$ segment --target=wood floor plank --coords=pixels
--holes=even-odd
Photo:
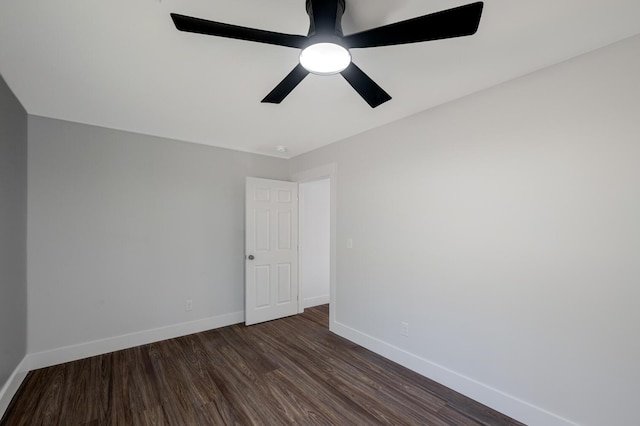
[[[441,419],[448,424],[453,424],[461,426],[478,426],[482,424],[475,420],[468,417],[454,408],[447,405],[443,407],[436,413],[437,417]]]
[[[328,383],[324,383],[310,388],[306,385],[306,381],[301,379],[313,379],[307,375],[306,371],[302,371],[296,366],[289,369],[284,369],[278,370],[274,373],[282,384],[283,388],[291,390],[299,402],[307,407],[313,407],[313,409],[305,410],[306,413],[312,413],[317,412],[322,415],[315,417],[324,417],[328,419],[330,424],[376,424],[377,422],[375,417],[361,407],[351,402],[346,395],[340,394],[335,387]]]
[[[279,325],[286,336],[296,336],[295,341],[286,342],[290,350],[290,354],[296,357],[303,357],[310,352],[317,355],[307,362],[305,369],[310,370],[316,369],[318,376],[328,376],[333,387],[341,394],[348,396],[351,401],[359,406],[365,411],[374,416],[377,421],[386,424],[405,424],[418,423],[428,417],[429,424],[444,426],[447,425],[435,416],[427,415],[430,411],[424,409],[424,405],[417,405],[404,394],[400,397],[394,397],[399,394],[393,391],[389,392],[386,384],[372,380],[358,366],[351,364],[339,351],[326,350],[309,339]],[[433,402],[431,409],[435,412],[446,404],[442,401],[436,401],[436,398],[425,398]],[[402,410],[391,410],[387,407],[398,407]]]
[[[379,401],[402,405],[405,411],[413,411],[422,412],[426,409],[436,411],[446,405],[445,401],[418,388],[409,384],[395,381],[393,375],[384,370],[363,362],[349,353],[333,349],[334,345],[327,345],[327,339],[321,345],[317,339],[311,339],[304,335],[300,335],[297,339],[303,346],[303,350],[311,351],[319,355],[316,359],[325,364],[322,368],[327,369],[327,373],[334,375],[336,380],[343,381],[347,386],[357,383],[368,393],[374,394]],[[337,336],[331,336],[328,340],[335,338],[336,344],[351,344]]]
[[[308,309],[303,314],[253,326],[236,325],[164,341],[29,372],[0,422],[0,426],[47,425],[353,425],[511,426],[519,423],[420,375],[400,366],[328,331],[329,306],[324,305]]]

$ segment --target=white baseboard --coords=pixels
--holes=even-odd
[[[466,396],[491,408],[530,426],[578,426],[577,424],[484,384],[437,364],[354,329],[338,322],[332,322],[331,331],[372,351]]]
[[[2,418],[8,407],[13,397],[22,383],[28,372],[28,360],[26,355],[25,357],[15,369],[4,385],[0,390],[0,419]]]
[[[143,331],[74,345],[36,353],[32,353],[27,356],[29,370],[37,369],[98,355],[173,338],[240,323],[244,321],[244,311],[212,317]]]
[[[308,298],[304,299],[304,308],[308,308],[325,304],[329,304],[330,302],[330,297],[327,293],[327,295]]]

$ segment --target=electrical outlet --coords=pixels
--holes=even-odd
[[[347,244],[346,244],[348,249],[352,249],[353,247],[353,240],[352,238],[348,238],[347,240]]]
[[[403,336],[408,337],[409,335],[409,323],[405,322],[401,322],[401,329],[400,334]]]
[[[185,311],[192,311],[193,309],[193,304],[192,299],[187,299],[185,302]]]

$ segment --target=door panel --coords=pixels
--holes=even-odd
[[[292,222],[291,211],[279,211],[278,214],[278,223],[277,227],[278,231],[278,250],[291,250],[293,245],[291,239]]]
[[[255,251],[266,252],[270,251],[270,211],[262,209],[256,209],[254,214],[255,222],[254,228],[255,230]]]
[[[277,301],[279,304],[291,302],[292,300],[291,275],[291,264],[277,264],[278,288],[278,299]]]
[[[298,313],[298,213],[297,208],[298,190],[297,183],[254,178],[247,178],[246,189],[246,228],[245,321],[248,325],[280,318]]]
[[[255,304],[257,308],[269,307],[270,302],[270,292],[271,294],[270,286],[270,265],[263,265],[255,267],[255,282],[256,302]]]

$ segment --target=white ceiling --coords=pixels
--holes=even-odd
[[[308,24],[304,0],[4,0],[0,1],[0,72],[29,114],[61,119],[240,150],[288,158],[435,106],[640,33],[640,0],[487,0],[478,33],[470,37],[400,46],[352,50],[353,61],[392,96],[392,100],[372,110],[340,75],[326,77],[310,75],[278,106],[259,102],[297,63],[299,50],[288,48],[176,31],[168,13],[174,12],[223,22],[281,32],[306,35]],[[346,34],[466,4],[473,0],[348,0],[342,28]],[[275,150],[277,144],[289,147],[284,155]]]

